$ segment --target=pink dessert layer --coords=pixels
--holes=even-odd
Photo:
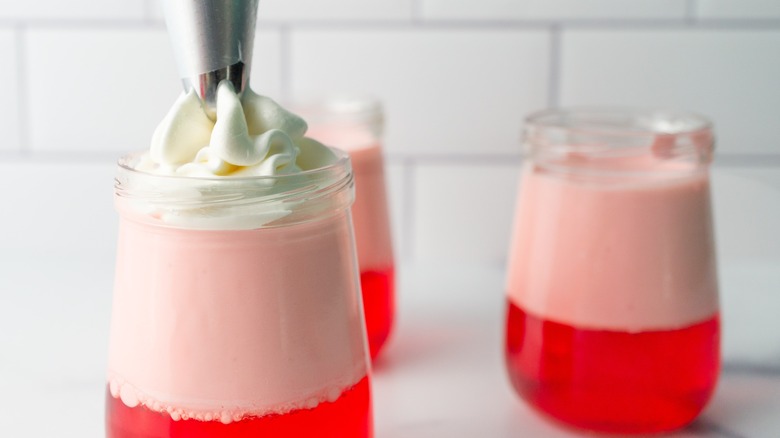
[[[232,419],[311,408],[322,402],[333,401],[368,375],[356,270],[348,217],[343,213],[318,221],[287,227],[226,231],[193,230],[161,227],[125,219],[120,224],[109,358],[109,385],[112,396],[120,398],[128,407],[141,406],[176,417]],[[123,209],[120,198],[116,203],[121,213]]]
[[[528,312],[547,319],[580,327],[635,332],[654,329],[680,328],[712,318],[718,310],[717,288],[708,176],[706,171],[686,169],[684,164],[666,163],[651,157],[632,158],[609,161],[605,167],[619,166],[630,171],[653,171],[656,177],[613,173],[610,177],[555,172],[543,167],[531,165],[526,168],[521,184],[508,272],[508,296],[513,303]],[[591,170],[606,170],[586,165]]]
[[[306,134],[328,145],[342,149],[349,153],[352,163],[355,181],[355,201],[352,208],[359,264],[362,271],[383,271],[393,268],[393,255],[384,167],[384,162],[381,145],[370,133],[356,127],[345,127],[338,129],[314,126]]]

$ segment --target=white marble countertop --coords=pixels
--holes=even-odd
[[[504,314],[503,271],[496,269],[462,266],[404,266],[400,271],[398,328],[374,371],[374,406],[377,438],[576,437],[580,433],[562,428],[540,417],[514,395],[504,371],[502,351]],[[104,379],[113,270],[113,258],[73,254],[13,255],[0,251],[0,421],[3,437],[103,437]],[[692,427],[671,436],[690,437],[772,438],[780,436],[780,289],[780,266],[755,264],[721,269],[724,325],[724,369],[716,395],[700,419]]]

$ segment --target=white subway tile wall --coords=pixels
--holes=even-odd
[[[780,123],[778,123],[780,95],[780,30],[741,31],[696,29],[610,30],[567,30],[562,37],[560,104],[565,106],[594,104],[631,105],[683,108],[709,115],[717,127],[719,153],[780,153]]]
[[[763,20],[772,19],[780,19],[780,3],[776,0],[698,0],[697,5],[697,12],[700,17],[704,19],[759,19]]]
[[[164,19],[164,15],[163,0],[143,0],[146,5],[146,14],[149,19],[159,21]]]
[[[24,21],[46,20],[54,24],[63,20],[88,20],[92,21],[109,20],[139,20],[144,18],[145,0],[40,0],[30,1],[8,0],[0,0],[0,19],[8,19]]]
[[[740,166],[725,166],[717,165],[712,172],[712,188],[714,195],[714,211],[717,233],[718,255],[722,264],[737,265],[744,265],[774,260],[780,268],[780,233],[771,229],[780,223],[780,169],[775,166],[760,167]]]
[[[259,7],[259,16],[261,20],[278,21],[325,21],[329,20],[348,21],[370,20],[387,21],[409,21],[413,14],[413,0],[344,0],[334,1],[312,0],[260,0]]]
[[[260,0],[258,14],[260,22],[323,22],[332,21],[349,22],[362,20],[407,22],[412,18],[414,9],[414,0],[343,0],[332,2],[317,0]],[[157,20],[162,20],[164,15],[162,0],[145,0],[148,4],[148,9],[150,17]]]
[[[681,0],[504,0],[422,0],[422,18],[432,20],[447,19],[474,20],[565,20],[616,19],[685,19],[687,10],[687,0]]]
[[[0,143],[0,151],[11,150],[18,150],[20,146],[20,134],[22,130],[20,112],[19,79],[18,75],[17,62],[19,58],[17,38],[13,29],[0,29],[0,59],[5,59],[7,68],[0,68],[0,83],[4,84],[3,96],[0,100],[0,132],[4,133],[4,139]]]
[[[394,255],[399,260],[407,259],[407,246],[403,239],[406,235],[404,227],[406,222],[404,214],[408,207],[404,204],[407,185],[407,178],[406,176],[407,168],[402,161],[386,161],[385,165],[388,200],[391,217],[391,232],[393,237]]]
[[[414,178],[414,199],[411,205],[413,222],[412,237],[415,260],[424,263],[438,262],[442,263],[463,262],[478,264],[502,264],[509,247],[508,241],[514,209],[520,167],[518,159],[505,162],[470,164],[421,164],[416,167]]]
[[[86,162],[71,161],[64,163],[49,159],[29,161],[19,160],[0,160],[0,187],[4,188],[3,202],[8,206],[3,208],[0,241],[5,254],[13,253],[22,256],[38,255],[42,257],[63,256],[70,261],[73,257],[88,256],[98,260],[113,258],[117,231],[117,217],[113,207],[113,184],[115,169],[114,161],[107,159],[93,160]]]
[[[250,83],[253,89],[261,90],[264,95],[271,97],[275,99],[279,99],[283,97],[283,85],[281,65],[283,57],[282,52],[282,39],[281,32],[277,30],[267,30],[263,29],[257,31],[254,43],[253,60],[250,79]]]
[[[152,29],[129,27],[52,28],[35,26],[25,33],[26,63],[23,67],[28,125],[29,150],[66,153],[71,151],[118,154],[147,148],[155,127],[180,92],[180,86],[167,36],[163,28]]]
[[[384,100],[387,118],[388,175],[397,254],[404,262],[448,260],[499,266],[505,263],[521,158],[519,139],[522,117],[533,110],[551,106],[600,104],[681,107],[711,115],[716,121],[720,164],[714,172],[715,203],[721,261],[780,260],[780,245],[774,233],[780,202],[780,104],[780,7],[771,0],[455,0],[261,0],[252,82],[257,91],[282,99],[346,92],[373,94]],[[113,214],[104,196],[111,193],[112,160],[123,152],[145,148],[155,126],[181,89],[163,22],[159,0],[95,0],[23,2],[0,0],[0,81],[5,87],[0,113],[0,129],[6,138],[0,145],[0,172],[11,172],[1,181],[20,189],[14,200],[32,214],[39,204],[31,200],[59,196],[50,188],[72,183],[89,189],[57,201],[66,221],[32,240],[35,247],[66,248],[77,240],[62,227],[83,220],[100,226],[74,228],[88,237],[95,250],[110,251],[113,244]],[[19,211],[3,219],[16,229],[45,224],[43,210],[28,225]],[[26,179],[22,173],[43,165],[51,180]],[[2,244],[24,245],[25,236],[5,233]]]
[[[516,153],[520,150],[517,143],[519,123],[524,113],[546,105],[549,56],[549,36],[542,31],[436,29],[430,30],[394,29],[390,30],[366,28],[347,30],[295,30],[291,36],[290,87],[295,98],[323,91],[350,91],[376,95],[384,102],[387,113],[387,151],[391,153],[422,154],[467,154]]]

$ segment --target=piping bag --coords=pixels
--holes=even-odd
[[[210,118],[216,119],[216,109],[217,87],[222,80],[229,80],[240,97],[248,86],[255,32],[258,0],[164,0],[164,9],[165,19],[173,48],[175,59],[185,92],[194,89]]]

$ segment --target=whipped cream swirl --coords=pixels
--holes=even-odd
[[[270,98],[256,94],[247,87],[240,98],[229,81],[224,81],[218,86],[216,120],[210,118],[194,90],[182,93],[173,106],[154,132],[150,151],[141,157],[135,168],[141,171],[157,174],[202,177],[227,176],[267,176],[291,174],[324,166],[336,161],[336,155],[326,147],[312,139],[304,137],[308,126],[303,119],[285,109]]]
[[[192,90],[181,95],[154,132],[150,149],[140,154],[131,154],[121,160],[116,180],[117,207],[138,220],[182,228],[222,230],[252,229],[307,220],[324,212],[338,210],[352,203],[352,186],[351,167],[345,153],[331,149],[305,136],[307,125],[303,119],[283,108],[270,98],[256,94],[248,88],[239,96],[229,81],[224,81],[218,86],[215,119],[210,118],[197,94]]]

